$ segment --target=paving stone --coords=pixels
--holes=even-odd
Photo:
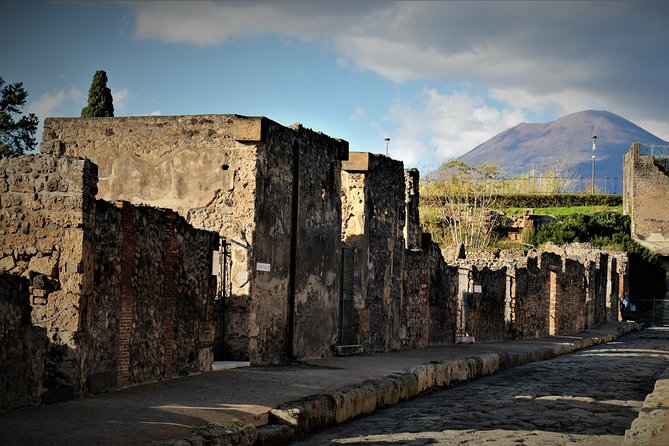
[[[353,444],[425,444],[448,445],[465,444],[526,445],[556,445],[575,444],[604,445],[621,443],[626,430],[636,417],[645,397],[653,388],[654,382],[669,365],[669,331],[659,331],[650,339],[641,332],[621,337],[618,342],[597,346],[551,360],[535,362],[504,371],[469,384],[435,392],[414,400],[405,402],[362,419],[339,426],[295,444],[302,445]]]

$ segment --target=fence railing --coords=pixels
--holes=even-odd
[[[669,145],[640,144],[640,148],[639,153],[641,155],[648,156],[652,156],[665,158],[669,158]]]
[[[493,182],[497,194],[530,194],[545,195],[561,193],[578,193],[589,194],[593,192],[593,183],[591,177],[572,177],[538,176],[534,177],[528,177],[498,178],[491,180],[487,180]],[[614,177],[605,176],[594,178],[594,193],[599,194],[622,194],[623,190],[623,177]]]

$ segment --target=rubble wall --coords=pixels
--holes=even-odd
[[[330,354],[336,342],[339,307],[340,282],[341,210],[341,163],[348,155],[348,143],[297,125],[287,128],[274,123],[269,129],[270,140],[266,150],[270,152],[289,137],[293,143],[287,146],[295,152],[291,163],[297,171],[298,179],[292,183],[291,209],[294,216],[294,266],[293,275],[294,285],[293,296],[288,296],[292,301],[293,314],[289,319],[292,331],[290,356],[297,358],[312,358]],[[285,211],[277,209],[278,216],[282,216]],[[273,199],[268,195],[267,200]]]
[[[527,338],[547,336],[549,331],[549,296],[547,290],[548,281],[547,271],[539,268],[539,259],[535,257],[529,257],[525,267],[518,267],[515,272],[515,302],[513,328],[516,338]]]
[[[399,348],[407,330],[413,330],[407,324],[419,324],[427,330],[427,319],[422,322],[405,320],[407,304],[413,308],[421,305],[418,294],[410,296],[417,302],[405,303],[403,279],[408,277],[404,270],[405,252],[404,230],[405,218],[405,189],[403,164],[384,156],[359,152],[350,154],[348,161],[344,162],[342,176],[344,203],[342,233],[342,244],[356,250],[359,280],[357,280],[354,295],[354,318],[358,342],[368,351],[385,351]],[[413,315],[418,320],[425,307]],[[411,278],[419,280],[421,267],[417,267],[417,276]]]
[[[0,270],[27,279],[30,284],[31,321],[45,328],[49,343],[46,353],[44,385],[45,400],[68,398],[80,393],[82,388],[81,362],[84,358],[79,347],[84,323],[82,319],[91,291],[91,268],[92,260],[86,235],[93,228],[97,172],[94,165],[84,159],[72,158],[57,158],[28,155],[0,160]]]
[[[39,404],[42,391],[42,382],[46,349],[48,342],[45,328],[32,325],[29,286],[28,279],[0,272],[0,411],[26,406]]]
[[[221,356],[224,351],[228,359],[258,360],[258,346],[267,339],[258,339],[261,329],[256,318],[258,302],[251,297],[256,261],[253,250],[256,219],[255,211],[258,145],[266,132],[263,127],[267,120],[230,115],[123,117],[119,118],[46,118],[40,151],[57,156],[85,156],[98,165],[100,174],[98,197],[109,201],[122,200],[135,204],[173,209],[195,227],[216,232],[230,241],[232,269],[229,279],[230,295],[225,308],[217,306],[219,318],[225,310],[225,329],[217,333],[217,339],[224,339],[224,345],[219,346]],[[285,311],[281,323],[273,321],[270,326],[285,325]],[[285,296],[283,306],[271,301],[273,308],[286,307]]]
[[[473,266],[472,271],[473,286],[470,292],[469,298],[465,305],[469,308],[466,312],[466,329],[470,336],[474,336],[477,342],[491,342],[503,340],[506,336],[505,312],[506,282],[506,267],[495,269]]]
[[[669,158],[640,154],[641,147],[639,143],[633,143],[624,159],[624,211],[631,215],[631,226],[632,237],[641,244],[652,251],[664,256],[669,256],[669,193]]]
[[[207,370],[211,364],[212,304],[216,285],[211,281],[211,252],[217,238],[216,234],[194,229],[173,212],[149,207],[136,207],[126,203],[115,205],[95,198],[96,166],[87,160],[67,157],[24,156],[0,159],[0,175],[5,189],[0,198],[1,210],[2,271],[29,280],[32,323],[44,327],[49,341],[46,353],[43,402],[57,401],[83,394],[195,371]]]
[[[95,283],[87,329],[89,353],[86,370],[88,390],[95,393],[112,388],[209,370],[212,362],[213,326],[213,307],[216,285],[211,275],[211,252],[216,248],[217,234],[194,229],[172,211],[120,202],[113,204],[99,199],[96,204],[96,223],[94,233],[95,258],[94,279]]]
[[[456,325],[458,273],[457,267],[447,265],[443,258],[439,247],[434,243],[430,242],[425,244],[422,250],[409,250],[405,254],[404,289],[405,303],[402,316],[402,324],[404,328],[401,338],[403,348],[418,348],[451,344],[455,342]]]
[[[229,359],[242,359],[257,363],[277,363],[290,356],[314,357],[332,348],[334,335],[328,330],[336,326],[338,290],[338,249],[341,220],[339,191],[340,161],[348,151],[347,143],[301,127],[286,128],[265,118],[233,115],[201,115],[86,119],[74,118],[48,118],[45,123],[42,152],[57,155],[84,155],[100,165],[100,198],[173,209],[195,227],[217,232],[230,243],[231,254],[230,292],[225,307],[217,306],[219,322],[214,325],[225,328],[217,334],[219,353]]]

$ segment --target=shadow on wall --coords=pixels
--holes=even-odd
[[[29,281],[24,278],[7,274],[0,274],[0,411],[31,405],[39,404],[42,391],[42,377],[44,373],[45,354],[48,342],[45,329],[32,325],[29,291]]]

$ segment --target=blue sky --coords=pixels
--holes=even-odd
[[[622,116],[669,141],[669,30],[669,2],[647,0],[627,1],[496,2],[416,1],[404,2],[351,0],[206,2],[0,1],[0,36],[3,40],[1,77],[8,83],[22,81],[29,93],[27,108],[42,120],[48,116],[79,116],[95,70],[106,70],[117,116],[160,114],[165,115],[224,113],[265,116],[287,126],[298,121],[305,126],[348,141],[353,151],[385,152],[384,137],[390,137],[389,154],[411,166],[427,168],[464,153],[502,131],[521,122],[545,122],[585,109],[604,109]]]

